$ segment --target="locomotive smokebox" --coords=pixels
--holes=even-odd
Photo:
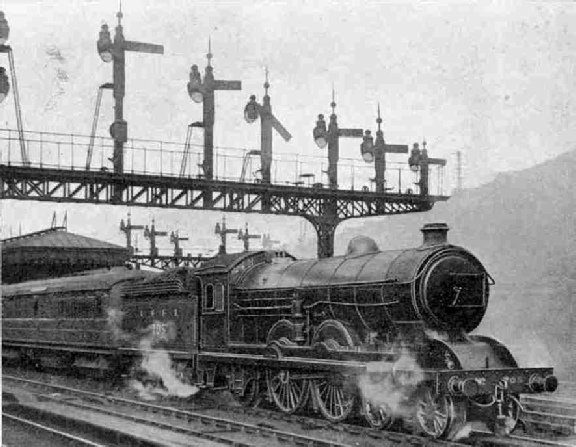
[[[447,235],[449,228],[446,223],[430,223],[424,225],[421,229],[423,236],[423,246],[427,246],[438,245],[447,243]]]

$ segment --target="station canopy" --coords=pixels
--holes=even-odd
[[[113,267],[123,265],[129,260],[129,253],[126,248],[103,241],[68,232],[63,226],[53,228],[6,239],[1,241],[2,267],[2,283],[13,283],[44,278],[63,276],[80,271]]]

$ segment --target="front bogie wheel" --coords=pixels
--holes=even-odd
[[[243,407],[252,408],[258,406],[261,400],[261,388],[259,375],[256,370],[246,369],[236,370],[230,385],[229,386],[234,400]],[[241,383],[240,387],[234,382],[237,380]]]
[[[516,428],[520,419],[521,409],[521,405],[516,396],[508,395],[503,400],[501,403],[501,409],[499,409],[498,404],[494,404],[492,417],[489,419],[488,428],[496,434],[499,435],[510,435]]]
[[[464,401],[455,399],[448,395],[438,394],[429,387],[424,387],[416,394],[413,416],[413,423],[415,432],[436,439],[452,439],[463,427],[466,421],[466,406]]]
[[[389,405],[384,402],[380,402],[372,400],[363,396],[362,400],[364,417],[369,426],[375,429],[381,429],[385,430],[391,428],[395,421],[392,410]]]

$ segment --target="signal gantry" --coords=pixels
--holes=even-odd
[[[10,158],[11,142],[16,139],[9,131],[3,139],[8,147],[8,160],[0,162],[0,199],[32,200],[77,203],[86,203],[266,214],[303,217],[313,225],[318,236],[317,253],[320,258],[334,255],[334,234],[339,223],[346,219],[429,211],[435,202],[447,200],[447,195],[430,195],[430,166],[443,167],[446,160],[429,157],[426,146],[414,145],[408,161],[409,167],[417,176],[418,193],[402,187],[401,168],[398,177],[398,187],[391,191],[386,181],[386,153],[404,153],[405,145],[388,145],[384,139],[379,112],[375,143],[371,133],[358,128],[340,128],[337,121],[335,95],[333,87],[329,125],[320,114],[312,135],[319,148],[328,147],[328,187],[315,180],[317,175],[311,172],[294,174],[309,182],[274,182],[271,177],[272,151],[272,128],[287,140],[290,135],[272,113],[268,90],[270,85],[266,77],[265,94],[261,105],[252,96],[244,111],[246,121],[253,122],[259,116],[261,120],[261,148],[255,151],[244,150],[246,154],[259,154],[261,159],[262,182],[231,181],[232,176],[217,178],[214,174],[214,150],[215,90],[241,90],[241,81],[215,80],[211,61],[213,57],[210,40],[208,45],[207,64],[203,80],[196,64],[191,67],[187,91],[192,101],[203,104],[203,121],[193,124],[204,129],[202,176],[186,177],[187,157],[183,159],[180,174],[162,172],[162,162],[152,170],[146,169],[146,152],[154,150],[151,143],[141,143],[132,154],[139,150],[144,153],[144,172],[135,170],[133,162],[131,172],[126,171],[123,163],[127,129],[123,114],[123,101],[125,90],[125,51],[132,51],[163,54],[163,46],[129,41],[123,37],[122,12],[117,13],[118,22],[113,42],[107,25],[102,26],[97,44],[98,53],[104,62],[113,62],[113,83],[102,84],[101,89],[113,87],[115,103],[115,118],[112,127],[114,172],[107,172],[107,167],[92,167],[88,161],[80,167],[73,160],[79,148],[93,147],[93,138],[86,146],[77,141],[84,141],[80,135],[42,133],[30,137],[42,141],[39,160],[28,161],[20,117],[18,139],[21,145],[21,160],[15,161]],[[366,187],[359,189],[338,185],[339,137],[363,138],[361,152],[365,161],[375,163],[375,192]],[[56,167],[42,161],[43,150],[45,146],[58,147],[58,153],[69,150],[71,162],[64,166],[59,163]],[[11,54],[11,49],[5,45],[9,29],[0,19],[0,52]],[[0,100],[3,90],[6,95],[10,88],[0,72]],[[13,91],[16,98],[16,80],[13,72]],[[220,249],[226,248],[225,239]]]

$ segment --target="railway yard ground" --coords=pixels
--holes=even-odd
[[[455,442],[435,441],[398,433],[374,430],[360,424],[334,424],[306,415],[286,415],[267,409],[265,404],[260,408],[250,409],[239,406],[225,390],[207,391],[186,399],[162,397],[151,402],[149,394],[145,399],[132,388],[101,380],[71,377],[14,368],[3,367],[3,446],[10,447],[29,445],[69,445],[104,446],[116,445],[155,446],[208,446],[225,445],[248,446],[304,445],[315,446],[389,446],[398,445],[445,446],[449,445],[550,446],[576,446],[576,383],[562,384],[557,392],[550,396],[522,396],[523,413],[521,426],[511,437],[497,438],[484,432],[481,427],[471,427],[470,435]],[[42,444],[35,443],[34,438],[42,439]]]

